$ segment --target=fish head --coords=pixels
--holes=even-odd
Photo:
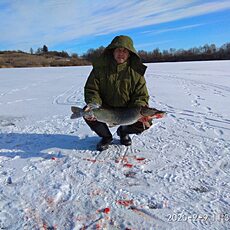
[[[147,117],[156,118],[154,117],[158,118],[162,117],[166,114],[164,113],[166,112],[158,110],[154,108],[146,107],[142,107],[140,113],[143,117]]]

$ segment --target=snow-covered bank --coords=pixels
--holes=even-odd
[[[83,96],[83,86],[92,67],[53,68],[13,69],[0,69],[0,229],[149,229],[230,229],[230,109],[229,105],[230,95],[230,61],[217,61],[215,62],[193,62],[148,64],[146,78],[150,94],[150,105],[168,112],[168,116],[161,120],[156,120],[154,126],[143,134],[131,136],[134,144],[130,147],[120,146],[118,138],[115,133],[115,144],[107,151],[100,153],[94,150],[99,139],[87,126],[82,119],[69,120],[71,105],[84,105]],[[113,134],[117,128],[112,128]]]

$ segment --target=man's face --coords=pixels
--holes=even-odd
[[[115,60],[116,60],[117,64],[122,64],[127,61],[127,60],[129,57],[129,53],[128,49],[124,48],[116,48],[114,51],[113,55]]]

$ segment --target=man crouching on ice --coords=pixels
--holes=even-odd
[[[103,53],[93,64],[93,69],[90,74],[85,85],[84,91],[85,101],[87,105],[84,109],[86,110],[90,110],[91,106],[97,104],[105,108],[127,108],[144,106],[148,106],[149,96],[144,75],[147,67],[143,65],[138,54],[133,45],[133,41],[130,37],[121,35],[114,38],[109,46],[105,49]],[[97,145],[97,150],[102,151],[108,148],[112,141],[113,140],[112,135],[106,123],[99,122],[92,116],[83,117],[89,126],[96,134],[102,138]],[[120,143],[127,146],[131,145],[131,139],[129,134],[138,134],[149,128],[151,124],[150,120],[147,126],[145,121],[139,120],[133,124],[121,126],[117,128],[117,133],[120,138]],[[144,126],[142,122],[145,122]]]

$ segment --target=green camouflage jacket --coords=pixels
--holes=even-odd
[[[149,97],[144,76],[145,71],[147,67],[141,63],[140,58],[137,53],[134,47],[131,39],[127,36],[116,36],[113,40],[109,46],[105,50],[99,59],[93,63],[93,69],[90,74],[85,85],[84,91],[85,101],[88,105],[90,103],[97,104],[112,107],[128,107],[143,106],[148,105]],[[113,57],[113,50],[119,47],[124,47],[130,51],[130,56],[127,62],[122,64],[117,64]]]

